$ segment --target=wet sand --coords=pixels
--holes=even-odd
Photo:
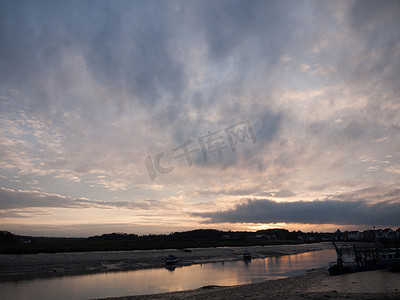
[[[197,300],[220,299],[228,299],[232,300],[247,299],[257,300],[260,299],[288,299],[292,300],[299,299],[400,299],[400,273],[392,273],[386,270],[356,273],[337,276],[330,276],[326,270],[313,270],[305,274],[288,278],[276,280],[270,280],[258,283],[227,287],[213,286],[208,286],[193,290],[149,295],[108,298],[103,298],[109,300],[138,300],[161,299],[192,299]]]
[[[331,243],[316,243],[315,244],[285,245],[238,247],[212,248],[196,248],[180,250],[176,249],[156,250],[119,251],[99,252],[55,253],[25,254],[20,255],[0,254],[0,280],[4,281],[9,280],[16,280],[69,275],[91,274],[95,273],[134,270],[149,268],[163,268],[165,265],[165,257],[172,253],[179,258],[179,265],[182,266],[212,262],[239,260],[243,259],[243,250],[248,249],[254,258],[260,258],[328,249],[332,248]]]

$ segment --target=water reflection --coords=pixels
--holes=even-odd
[[[171,271],[171,272],[175,270],[178,266],[179,265],[166,265],[165,268],[166,269],[169,271]]]
[[[197,288],[208,285],[233,285],[257,282],[265,280],[282,278],[302,273],[309,269],[326,266],[329,261],[335,260],[336,256],[334,250],[324,250],[313,252],[262,259],[256,259],[246,262],[242,260],[202,264],[184,267],[168,266],[168,268],[154,269],[75,276],[67,276],[55,278],[8,282],[0,282],[0,299],[82,299],[117,296],[157,293]]]

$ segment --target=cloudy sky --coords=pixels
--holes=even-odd
[[[0,2],[0,229],[20,234],[63,236],[86,236],[117,231],[140,234],[165,233],[202,228],[229,230],[253,230],[279,227],[291,230],[326,231],[400,226],[400,1],[392,1],[43,1],[4,1]]]

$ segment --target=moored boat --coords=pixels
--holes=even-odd
[[[337,261],[329,264],[328,270],[331,275],[338,275],[357,272],[368,271],[375,270],[384,269],[392,265],[396,260],[396,253],[387,250],[383,250],[378,248],[369,248],[357,249],[356,246],[353,246],[355,256],[353,261],[346,262],[343,256],[343,249],[338,248],[335,242],[333,244],[335,247],[337,255]]]
[[[171,254],[167,256],[165,260],[165,264],[168,265],[176,265],[178,262],[178,258],[174,255]]]
[[[244,261],[251,261],[251,254],[246,250],[245,252],[244,250],[243,257]]]

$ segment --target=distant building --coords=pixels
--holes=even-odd
[[[321,233],[320,236],[321,241],[333,241],[335,237],[335,234],[333,233]]]
[[[343,235],[342,233],[338,228],[334,235],[334,240],[338,241],[342,241],[343,239]]]
[[[375,240],[375,236],[376,232],[375,230],[365,230],[367,231],[363,231],[363,239],[367,241],[373,241]]]
[[[381,229],[377,230],[376,235],[378,239],[395,239],[397,234],[397,233],[390,228],[385,228],[387,229]]]
[[[395,239],[396,235],[396,234],[391,228],[387,228],[383,230],[383,234],[385,239]]]
[[[384,236],[384,231],[381,229],[380,229],[376,231],[376,235],[377,239],[382,239],[386,238]]]
[[[359,241],[363,239],[363,233],[362,233],[358,231],[350,231],[348,234],[348,239],[351,240],[355,240]]]

